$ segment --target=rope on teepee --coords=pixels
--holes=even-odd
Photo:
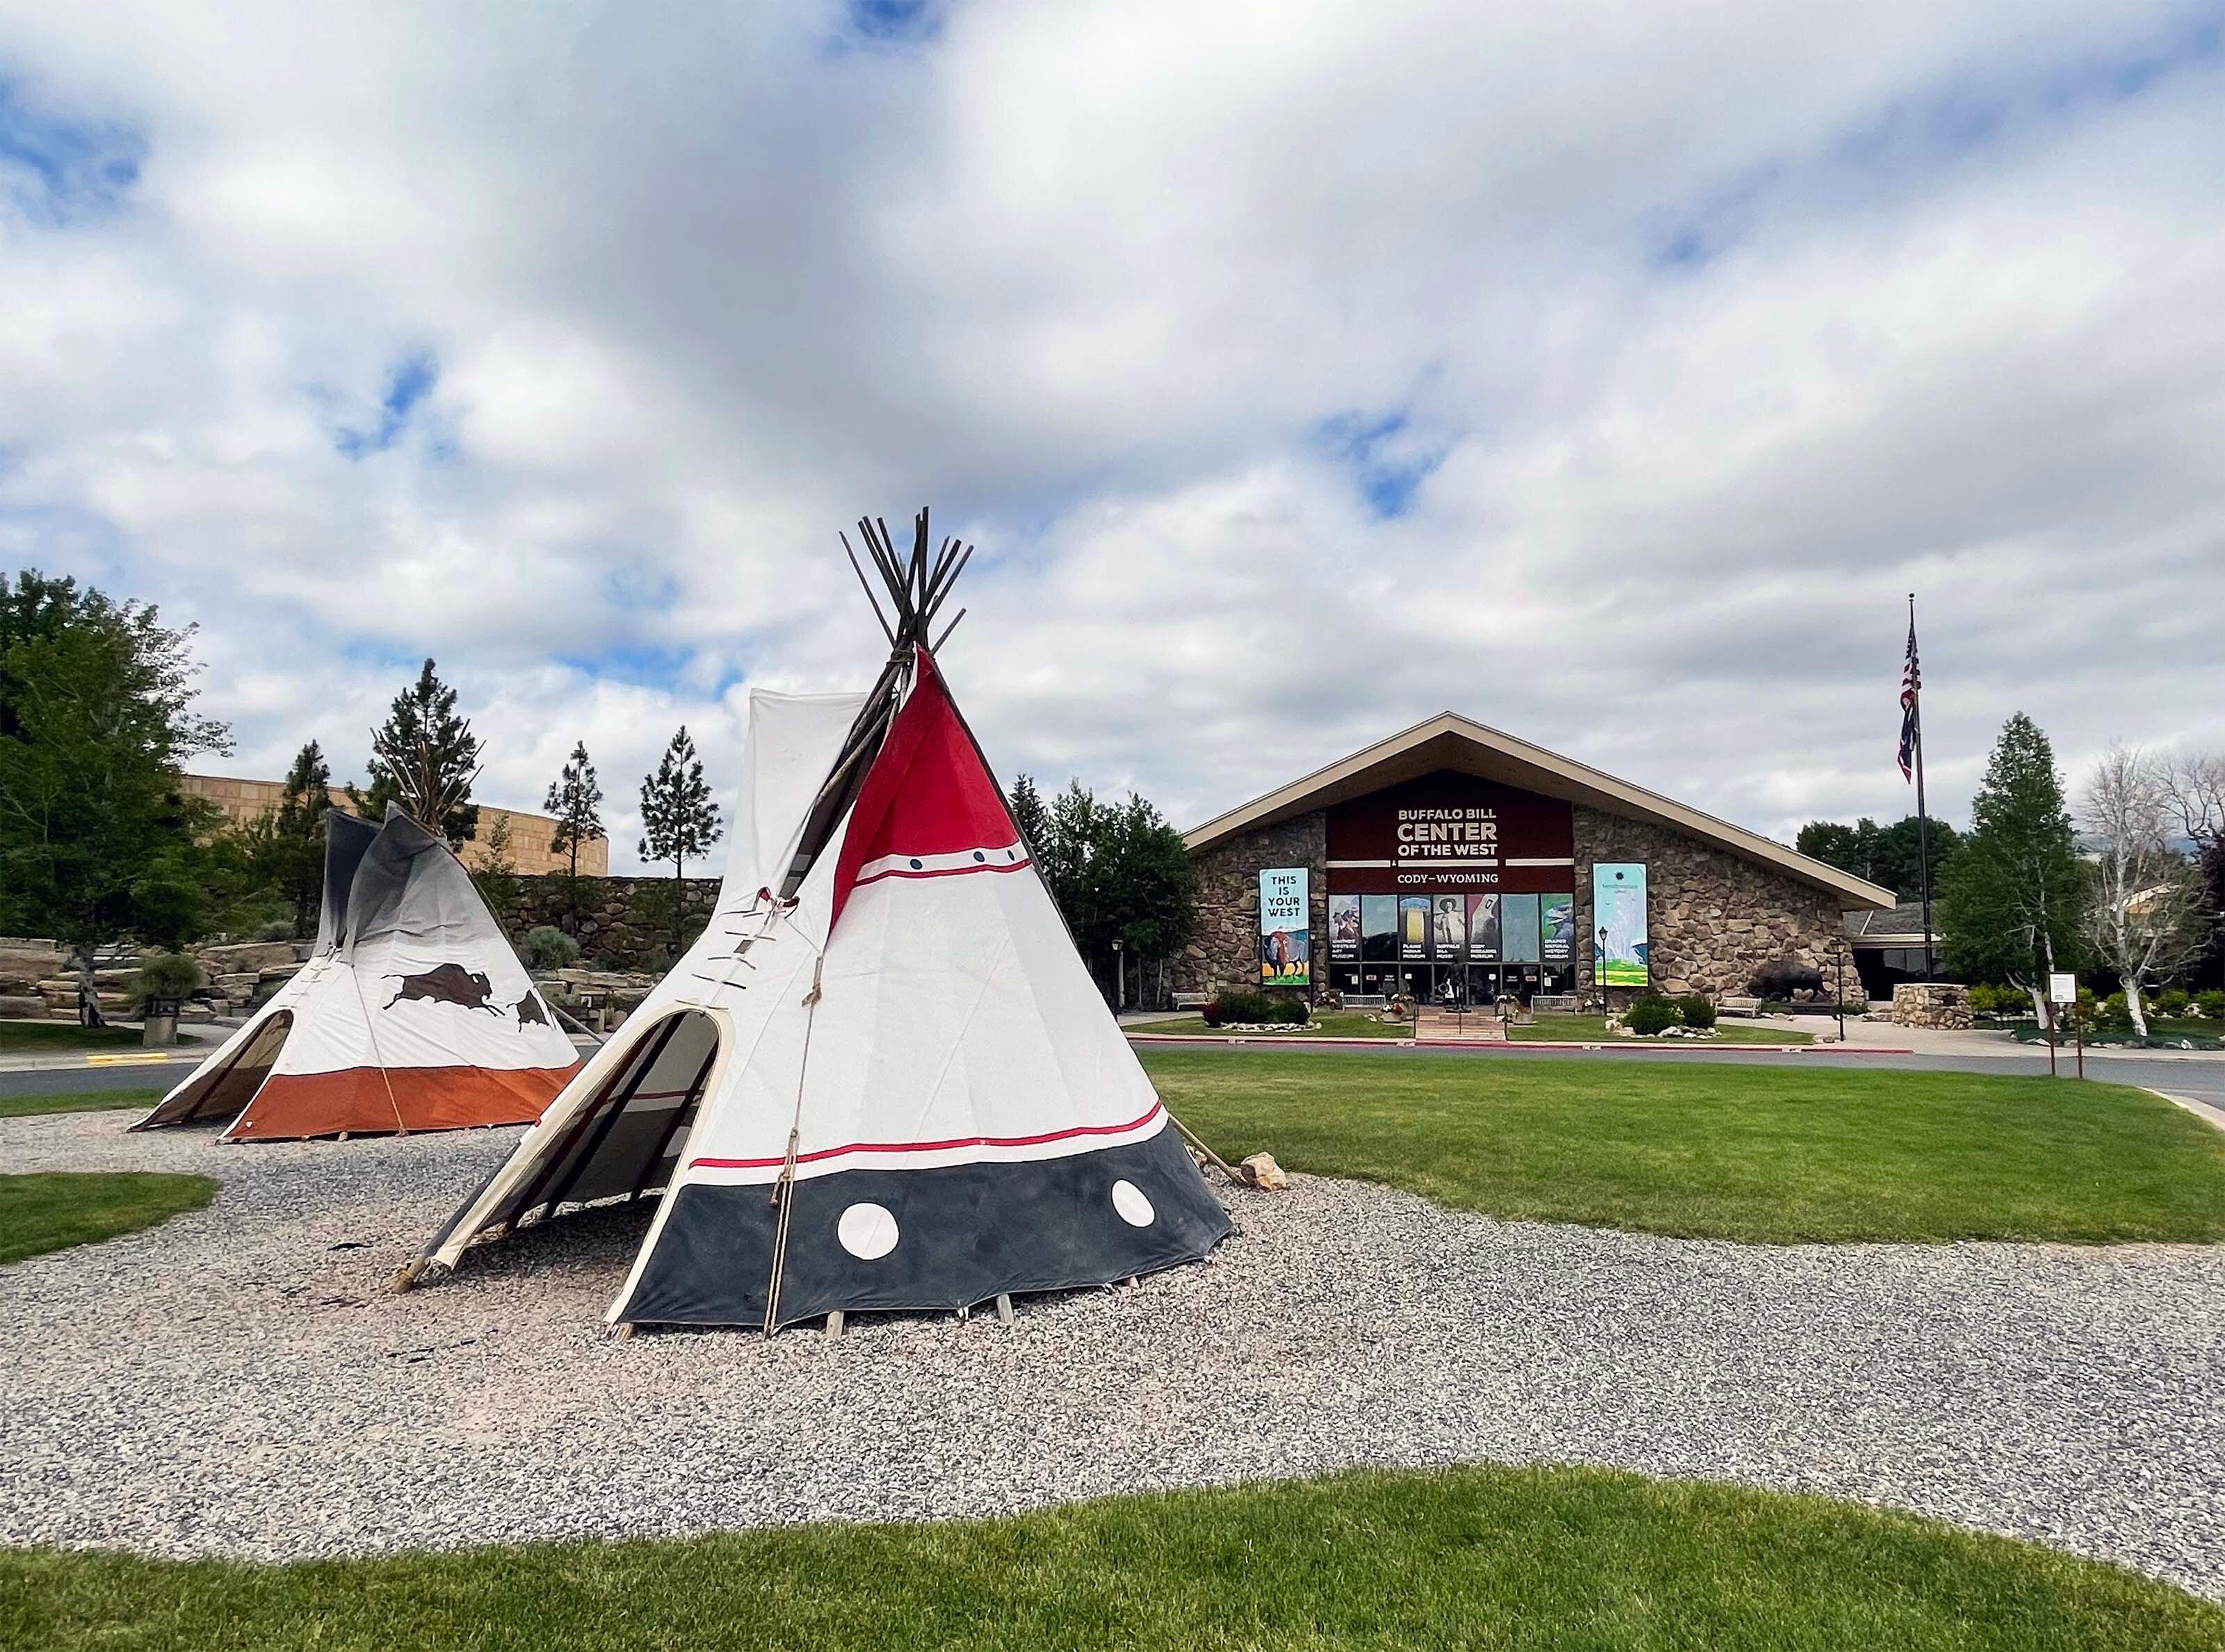
[[[774,1185],[773,1200],[777,1214],[763,1331],[768,1339],[776,1334],[779,1297],[784,1273],[784,1263],[793,1206],[795,1173],[799,1154],[801,1120],[815,1006],[821,996],[824,953],[815,947],[814,984],[802,1002],[807,1012],[795,1108],[782,1170]]]
[[[383,1056],[379,1050],[370,1010],[362,992],[360,974],[350,964],[349,970],[350,978],[364,1018],[366,1035],[396,1120],[397,1135],[408,1134]]]

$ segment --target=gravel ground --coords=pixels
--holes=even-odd
[[[479,1253],[457,1276],[403,1298],[384,1294],[387,1278],[515,1141],[512,1130],[391,1141],[219,1147],[200,1131],[128,1137],[114,1112],[0,1121],[0,1168],[205,1170],[225,1181],[214,1205],[156,1230],[0,1269],[0,1542],[121,1546],[155,1554],[274,1559],[538,1538],[677,1534],[799,1521],[980,1516],[1095,1495],[1373,1465],[1555,1459],[1832,1493],[1909,1509],[2121,1562],[2225,1599],[2225,1247],[1752,1247],[1493,1221],[1374,1187],[1307,1177],[1277,1195],[1228,1192],[1241,1230],[1211,1262],[1123,1289],[1024,1303],[1013,1328],[993,1318],[865,1320],[846,1336],[657,1332],[618,1343],[600,1326],[646,1220],[641,1211],[580,1218]]]

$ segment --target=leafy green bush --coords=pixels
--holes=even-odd
[[[529,966],[534,970],[548,972],[570,966],[578,960],[581,950],[578,941],[552,926],[539,926],[529,930],[522,948]]]
[[[2172,988],[2160,992],[2155,999],[2156,1009],[2163,1015],[2174,1017],[2184,1016],[2190,1002],[2190,994],[2183,989]]]
[[[1684,1027],[1697,1029],[1713,1029],[1717,1023],[1717,1011],[1712,1001],[1703,995],[1691,994],[1674,1000]]]
[[[1304,1001],[1289,994],[1236,991],[1220,993],[1205,1006],[1202,1012],[1208,1026],[1217,1027],[1227,1024],[1249,1025],[1303,1025],[1310,1017],[1310,1009]]]
[[[2209,990],[2195,996],[2193,1005],[2204,1018],[2225,1018],[2225,990]]]
[[[254,933],[255,940],[263,942],[290,940],[295,938],[294,925],[289,920],[272,919],[257,925]]]
[[[130,987],[130,996],[136,1005],[143,1006],[149,999],[181,1000],[207,983],[206,974],[194,959],[183,954],[158,953],[143,955]]]
[[[1634,1000],[1623,1016],[1624,1023],[1634,1033],[1642,1036],[1654,1036],[1679,1022],[1681,1016],[1677,1003],[1663,996],[1648,994]]]
[[[2002,1013],[2003,1008],[2001,1001],[2003,990],[1988,984],[1980,983],[1971,986],[1968,991],[1969,1007],[1975,1015],[1995,1015]]]
[[[2131,1028],[2131,1017],[2125,994],[2119,991],[2101,1002],[2093,1023],[2098,1027],[2111,1029],[2123,1029]]]

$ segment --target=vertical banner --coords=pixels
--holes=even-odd
[[[1432,943],[1436,958],[1442,960],[1456,960],[1465,956],[1467,933],[1465,897],[1456,893],[1433,896],[1432,927]]]
[[[1423,896],[1398,896],[1398,941],[1400,959],[1425,960],[1429,955],[1428,945],[1430,902],[1429,897]]]
[[[1397,897],[1391,895],[1369,895],[1362,896],[1362,958],[1370,961],[1395,961],[1398,956],[1397,934]]]
[[[1306,868],[1262,869],[1259,879],[1260,978],[1262,986],[1304,988],[1310,985],[1310,955],[1309,874]]]
[[[1538,895],[1506,893],[1500,896],[1502,959],[1508,964],[1540,962],[1539,899]]]
[[[1331,894],[1328,898],[1328,920],[1330,936],[1330,957],[1334,962],[1357,961],[1361,957],[1362,938],[1361,896],[1351,894]]]
[[[1466,897],[1468,905],[1470,957],[1475,962],[1493,963],[1499,961],[1501,927],[1499,911],[1499,896],[1496,895],[1477,895]]]
[[[1645,986],[1649,980],[1649,943],[1647,922],[1646,868],[1644,864],[1594,864],[1593,940],[1594,946],[1594,981],[1601,986]]]
[[[1543,961],[1550,965],[1565,965],[1573,960],[1575,919],[1574,896],[1567,894],[1550,894],[1541,896],[1541,930]]]

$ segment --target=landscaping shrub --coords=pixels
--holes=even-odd
[[[263,922],[255,928],[254,939],[263,943],[295,940],[295,927],[289,920],[275,919]]]
[[[2209,990],[2195,996],[2194,1006],[2204,1018],[2225,1018],[2225,990]]]
[[[207,977],[199,963],[184,954],[155,953],[143,956],[129,991],[134,1005],[143,1005],[149,998],[181,1000],[206,984]]]
[[[524,939],[522,950],[529,966],[535,970],[547,972],[570,966],[578,960],[581,950],[577,941],[552,926],[538,926],[529,930]]]
[[[2154,1001],[2157,1009],[2164,1016],[2176,1017],[2185,1016],[2190,1000],[2189,993],[2183,989],[2172,988],[2158,994]]]
[[[2111,1029],[2126,1029],[2131,1027],[2131,1017],[2125,994],[2119,991],[2100,1003],[2095,1022],[2096,1026]]]
[[[1677,1003],[1664,997],[1649,994],[1635,999],[1623,1016],[1624,1023],[1639,1036],[1653,1036],[1678,1023],[1681,1017]]]
[[[1968,992],[1969,1005],[1974,1015],[1997,1015],[2002,1013],[2001,997],[2003,990],[1988,984],[1981,983],[1970,986]]]
[[[1310,1009],[1304,1001],[1289,994],[1237,991],[1220,993],[1205,1006],[1202,1013],[1208,1026],[1239,1025],[1304,1024],[1310,1017]]]
[[[1675,1001],[1683,1025],[1693,1029],[1713,1029],[1717,1023],[1717,1011],[1712,1001],[1703,995],[1694,994],[1683,997]]]

